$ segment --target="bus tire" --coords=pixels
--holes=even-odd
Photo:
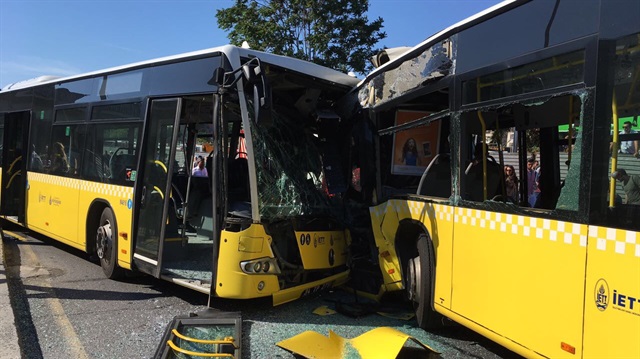
[[[105,208],[102,213],[100,219],[96,233],[96,253],[99,259],[103,271],[106,277],[110,279],[116,279],[120,278],[124,275],[124,271],[117,264],[117,226],[113,212],[110,208]]]
[[[433,329],[442,327],[442,316],[432,309],[433,298],[432,285],[434,278],[433,251],[430,240],[427,235],[423,233],[419,237],[416,243],[418,256],[410,259],[407,264],[407,280],[406,289],[409,300],[412,302],[418,324],[422,329]]]

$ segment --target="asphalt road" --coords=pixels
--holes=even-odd
[[[114,281],[104,278],[100,266],[88,259],[86,255],[69,247],[47,239],[29,237],[25,240],[8,240],[4,242],[5,266],[13,268],[12,273],[19,273],[21,280],[9,287],[23,358],[149,358],[153,356],[167,324],[176,316],[206,309],[208,299],[206,295],[146,276],[130,277],[123,281]],[[346,338],[353,338],[376,327],[389,326],[411,335],[440,352],[440,356],[414,350],[407,357],[414,357],[416,353],[431,358],[521,358],[515,354],[454,323],[435,333],[429,333],[416,327],[415,320],[392,319],[373,313],[355,319],[341,314],[322,316],[311,313],[321,305],[335,307],[335,302],[354,302],[353,296],[340,290],[321,294],[272,308],[269,300],[236,301],[217,299],[211,306],[226,311],[241,311],[243,320],[242,352],[245,358],[295,358],[291,353],[274,344],[309,329],[325,335],[331,330]]]

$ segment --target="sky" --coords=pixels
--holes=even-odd
[[[147,60],[220,46],[228,43],[227,33],[217,27],[216,10],[233,6],[234,0],[0,0],[0,88],[12,83],[44,75],[69,76]],[[414,46],[439,31],[500,2],[500,0],[370,0],[368,16],[371,21],[381,16],[387,37],[376,44],[375,48],[406,46]]]

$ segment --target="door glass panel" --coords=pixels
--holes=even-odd
[[[2,193],[1,214],[11,216],[18,216],[18,221],[22,222],[24,215],[25,181],[25,172],[26,166],[24,166],[25,157],[25,139],[26,131],[30,117],[30,112],[20,112],[6,115],[5,120],[3,148],[4,162],[2,165]]]
[[[136,240],[136,253],[157,261],[160,248],[160,242],[164,234],[163,225],[166,221],[166,207],[169,196],[168,178],[171,161],[171,148],[175,123],[179,115],[178,111],[180,104],[180,99],[153,101],[148,126],[144,157],[142,163],[143,170],[142,187],[138,199],[140,206]]]

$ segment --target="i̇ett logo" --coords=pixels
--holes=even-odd
[[[602,311],[606,310],[609,302],[609,287],[607,283],[604,279],[599,279],[595,286],[594,297],[596,306],[598,310]]]

